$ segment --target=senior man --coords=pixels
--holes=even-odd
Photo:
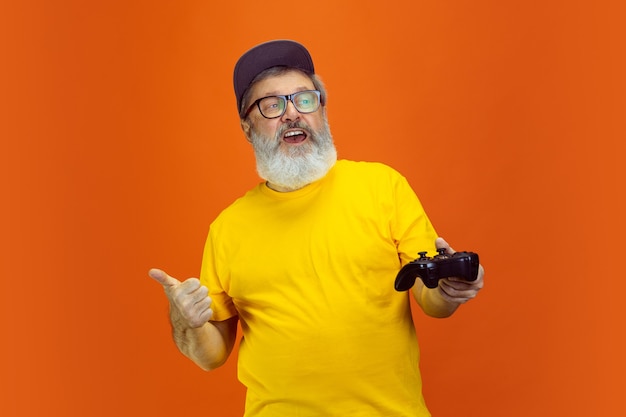
[[[483,285],[483,266],[472,283],[454,277],[441,280],[437,288],[426,288],[419,279],[408,293],[394,290],[394,279],[401,267],[415,258],[418,252],[445,248],[448,253],[454,252],[442,238],[438,237],[420,202],[404,177],[388,166],[379,163],[338,160],[326,115],[326,92],[307,49],[295,41],[279,40],[259,44],[242,55],[234,69],[234,87],[243,133],[254,149],[259,176],[264,180],[224,210],[211,224],[204,251],[200,279],[178,280],[155,268],[148,273],[163,286],[170,303],[170,316],[175,342],[180,351],[203,369],[211,370],[222,365],[233,351],[239,322],[243,333],[239,348],[238,377],[247,389],[245,417],[430,416],[423,397],[419,363],[419,350],[409,299],[411,293],[425,314],[435,317],[449,317],[462,304],[475,297]]]

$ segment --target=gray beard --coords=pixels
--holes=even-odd
[[[325,119],[319,131],[313,131],[304,122],[296,122],[283,125],[274,138],[269,137],[256,133],[254,128],[251,129],[250,137],[255,153],[257,171],[260,177],[271,184],[279,186],[291,191],[299,189],[324,177],[334,165],[337,159],[337,155],[328,123]],[[280,149],[284,131],[292,128],[306,129],[311,134],[307,139],[307,143],[297,146]]]

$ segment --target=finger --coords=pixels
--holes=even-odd
[[[200,327],[204,325],[208,321],[211,319],[213,312],[209,305],[204,308],[198,308],[189,320],[189,324],[193,327]]]
[[[190,311],[194,309],[196,304],[204,300],[211,300],[208,296],[208,288],[200,283],[200,281],[196,278],[189,278],[178,285],[169,292],[171,297],[180,308],[186,311]]]
[[[212,313],[211,304],[212,306],[212,301],[209,297],[205,297],[205,298],[195,303],[189,311],[192,317],[197,317],[201,321],[207,321],[211,317]]]
[[[462,304],[476,297],[477,293],[477,290],[467,289],[466,288],[462,289],[452,284],[448,279],[439,281],[439,291],[443,298],[451,302]]]
[[[174,301],[183,315],[192,327],[198,327],[202,325],[211,318],[213,312],[211,309],[212,300],[208,295],[208,291],[207,287],[200,285],[198,279],[192,278],[182,283],[177,289],[177,294],[174,298]],[[184,286],[195,288],[191,292],[187,292],[187,289],[180,288]],[[193,281],[198,281],[198,285]],[[187,284],[194,284],[192,285],[185,285]]]
[[[448,297],[470,300],[469,299],[475,298],[483,286],[482,282],[474,281],[466,281],[457,277],[453,277],[449,278],[446,278],[439,281],[439,287]]]
[[[454,254],[455,253],[454,249],[450,246],[444,238],[440,237],[438,237],[435,242],[436,248],[439,249],[446,249],[446,253],[450,254]]]
[[[158,282],[166,288],[168,288],[180,284],[180,281],[170,276],[163,271],[159,269],[153,268],[148,273],[149,276]]]
[[[205,298],[207,298],[208,294],[208,288],[200,283],[200,281],[196,278],[189,278],[181,283],[181,284],[178,288],[178,293],[182,296],[189,299],[191,302],[195,303]]]

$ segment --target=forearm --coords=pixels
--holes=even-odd
[[[172,328],[172,334],[176,345],[181,352],[204,370],[209,371],[221,366],[227,359],[232,348],[218,327],[213,322],[206,322],[201,327],[193,328],[189,327],[180,317],[174,309],[170,313],[170,317]]]
[[[424,285],[418,279],[412,290],[415,298],[417,302],[425,313],[429,316],[437,318],[445,318],[451,316],[461,304],[460,302],[454,302],[443,297],[439,288],[429,288]]]

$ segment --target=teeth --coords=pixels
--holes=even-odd
[[[302,135],[304,134],[303,131],[290,131],[285,134],[285,137],[289,137],[297,135]]]

